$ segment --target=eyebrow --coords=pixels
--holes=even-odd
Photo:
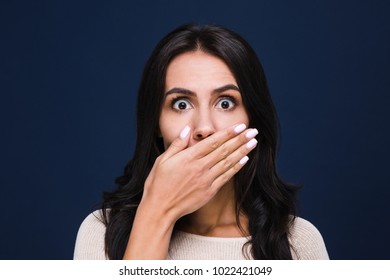
[[[196,93],[188,89],[177,87],[171,89],[165,93],[165,96],[172,94],[179,94],[192,95],[196,95]],[[221,87],[217,88],[213,90],[212,94],[219,94],[225,91],[230,90],[234,90],[240,92],[239,88],[235,85],[231,84],[228,84]]]

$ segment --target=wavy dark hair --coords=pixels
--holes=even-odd
[[[249,44],[238,34],[218,25],[207,25],[201,26],[189,24],[180,27],[168,34],[158,43],[146,64],[138,92],[137,109],[137,140],[133,157],[125,167],[124,174],[116,179],[117,188],[112,192],[104,192],[102,205],[103,213],[103,220],[106,225],[105,250],[109,259],[122,259],[125,251],[135,215],[143,193],[144,183],[156,159],[164,150],[162,139],[159,135],[159,119],[162,106],[167,67],[173,58],[183,53],[199,50],[222,59],[230,69],[238,84],[249,119],[249,126],[259,129],[258,145],[251,153],[251,160],[235,175],[236,219],[239,226],[239,213],[244,213],[249,218],[249,233],[251,237],[246,246],[250,245],[250,256],[255,259],[292,259],[291,247],[289,241],[289,230],[295,215],[295,198],[297,187],[283,182],[277,174],[275,163],[279,125],[275,108],[270,95],[263,69],[256,54]]]

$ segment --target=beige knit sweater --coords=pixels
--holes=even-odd
[[[245,257],[242,252],[243,245],[249,240],[245,237],[241,237],[227,238],[202,236],[179,231],[175,231],[173,235],[169,246],[168,259],[194,260],[198,259],[243,260]],[[319,259],[329,259],[327,251],[322,237],[319,231],[309,222],[301,218],[297,217],[291,229],[290,243],[292,248],[291,251],[294,259],[310,260]],[[104,250],[104,237],[106,229],[100,218],[101,211],[97,210],[86,217],[79,229],[77,236],[74,253],[74,259],[107,259]]]

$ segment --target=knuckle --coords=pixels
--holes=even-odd
[[[236,131],[235,133],[234,129],[230,129],[226,130],[226,135],[230,138],[236,136]]]
[[[240,155],[244,156],[248,154],[248,150],[246,146],[242,146],[239,150]]]
[[[225,173],[221,175],[220,178],[223,183],[223,184],[230,180],[231,176],[227,173]]]
[[[211,198],[215,195],[215,191],[214,188],[212,188],[211,186],[209,187],[205,190],[204,195],[205,200],[209,200]]]
[[[225,169],[228,169],[232,167],[232,162],[228,159],[224,159],[223,161],[223,165]]]
[[[181,145],[181,141],[177,139],[175,139],[170,145],[170,147],[175,148],[179,148]]]
[[[238,163],[234,165],[233,169],[235,172],[236,174],[242,167],[243,166],[239,163]]]
[[[212,138],[211,140],[210,138],[210,145],[212,149],[217,149],[220,145],[219,141],[216,139]]]
[[[243,133],[239,135],[240,141],[244,143],[248,142],[249,139],[247,138],[246,133]]]
[[[220,147],[220,155],[224,157],[227,157],[229,153],[229,151],[227,147],[226,148],[226,144],[222,144]]]
[[[197,158],[196,155],[196,151],[194,151],[194,150],[190,148],[186,150],[186,154],[185,159],[186,160],[189,162]]]

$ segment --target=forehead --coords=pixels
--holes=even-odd
[[[220,86],[227,83],[236,84],[235,78],[225,62],[221,59],[215,56],[199,51],[195,51],[193,52],[187,52],[179,55],[172,60],[167,69],[166,80],[166,89],[175,86],[191,86],[195,87],[200,84],[206,84],[210,86]]]

